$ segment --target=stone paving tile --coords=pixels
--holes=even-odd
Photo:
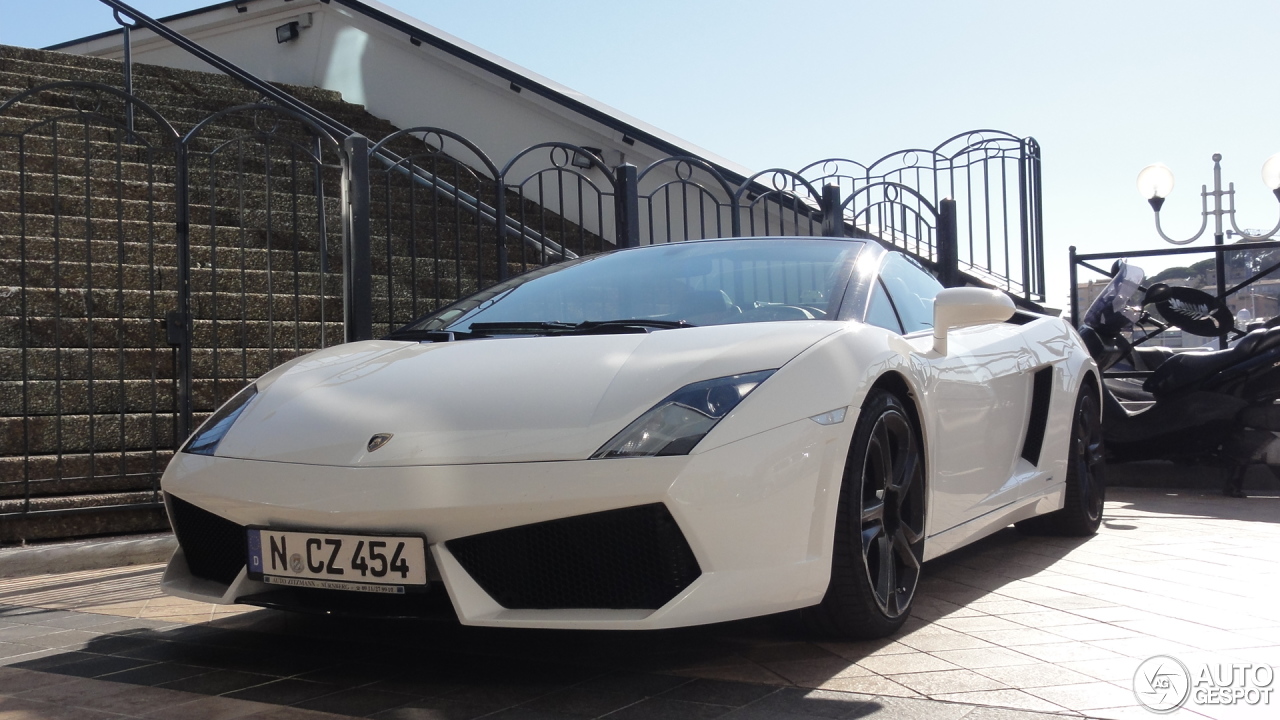
[[[977,671],[985,676],[999,681],[1009,687],[1023,689],[1094,682],[1096,678],[1054,664],[1042,663],[984,668]]]
[[[929,653],[916,652],[903,654],[869,657],[857,662],[859,666],[872,673],[889,676],[897,674],[951,670],[959,669],[960,666]]]
[[[1020,690],[1010,689],[1000,689],[971,692],[965,692],[936,695],[933,699],[976,705],[985,705],[1018,710],[1055,713],[1069,712],[1066,708]]]
[[[776,687],[742,683],[698,679],[682,684],[675,688],[662,693],[663,697],[675,700],[736,707],[745,706],[777,691]]]
[[[1280,502],[1266,498],[1234,499],[1122,490],[1112,492],[1105,529],[1094,539],[1030,538],[1009,529],[926,565],[912,620],[893,638],[864,642],[832,642],[806,637],[790,619],[764,619],[658,633],[589,634],[491,630],[444,625],[353,624],[245,608],[225,608],[164,597],[156,589],[159,565],[0,581],[0,701],[105,718],[105,707],[92,707],[95,694],[131,714],[138,707],[161,719],[169,708],[192,720],[313,720],[339,712],[395,720],[480,717],[534,720],[595,717],[770,718],[854,717],[873,710],[886,720],[914,717],[996,720],[1038,712],[1139,717],[1130,686],[1139,661],[1165,651],[1197,667],[1213,662],[1280,663],[1280,571],[1269,552],[1280,540]],[[1227,710],[1195,706],[1171,717],[1236,717]]]
[[[934,696],[952,693],[1002,689],[1008,687],[1005,683],[967,669],[957,669],[940,671],[889,675],[890,679],[922,695]]]
[[[886,677],[875,675],[865,676],[834,678],[821,684],[817,689],[863,694],[902,697],[921,697],[918,693]]]
[[[1055,663],[1057,667],[1076,672],[1098,680],[1118,682],[1130,682],[1141,661],[1131,658],[1120,658],[1109,660],[1072,661]]]
[[[816,687],[828,680],[839,677],[849,677],[876,674],[859,663],[854,663],[843,658],[835,657],[822,659],[767,663],[763,664],[765,668],[796,685],[806,687]],[[902,655],[887,655],[874,658],[881,659],[905,656]]]
[[[1079,712],[1086,712],[1092,710],[1125,706],[1136,704],[1131,691],[1110,683],[1102,682],[1028,688],[1024,691],[1058,705]]]
[[[1118,653],[1087,643],[1069,641],[1056,643],[1021,646],[1014,646],[1013,649],[1040,660],[1053,663],[1086,660],[1106,660],[1121,657]]]
[[[1007,648],[993,647],[971,649],[942,651],[930,653],[934,656],[958,666],[973,669],[1027,664],[1036,660],[1034,658]]]
[[[183,720],[235,720],[274,708],[269,705],[221,697],[199,697],[185,703],[157,708],[142,716],[162,719],[177,718]]]
[[[1111,624],[1085,621],[1087,624],[1054,626],[1043,628],[1048,632],[1065,639],[1080,641],[1109,640],[1142,637],[1140,633]]]

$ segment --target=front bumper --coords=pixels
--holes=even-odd
[[[367,468],[350,468],[253,461],[178,453],[166,472],[162,486],[172,501],[188,504],[228,524],[367,533],[422,533],[428,538],[431,560],[461,622],[474,625],[614,629],[660,628],[722,621],[808,606],[820,600],[828,585],[835,507],[854,416],[828,427],[804,419],[709,451],[687,456],[535,463]],[[674,596],[660,595],[655,607],[627,607],[612,596],[599,602],[611,607],[550,607],[520,600],[494,587],[493,573],[472,572],[479,566],[456,552],[478,536],[491,538],[552,521],[657,505],[672,520],[698,571],[686,582],[671,582]],[[166,592],[209,602],[231,603],[272,589],[248,578],[243,568],[225,560],[218,577],[195,559],[207,550],[209,532],[184,532],[182,514],[173,515],[183,546],[171,561],[163,582]],[[669,545],[670,533],[657,518],[655,534],[640,533],[633,542]],[[488,544],[489,559],[503,555],[502,545]],[[656,556],[669,559],[681,553],[668,547]],[[657,568],[657,574],[674,572],[670,564]],[[528,571],[525,580],[539,578],[539,570]],[[544,583],[566,582],[560,578],[543,578]]]

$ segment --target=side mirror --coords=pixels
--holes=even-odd
[[[947,333],[951,329],[1005,321],[1013,315],[1015,307],[1011,299],[999,291],[981,288],[949,288],[939,292],[934,301],[934,350],[944,356],[947,352]]]

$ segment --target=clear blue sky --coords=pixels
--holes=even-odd
[[[1169,234],[1189,235],[1199,227],[1199,186],[1211,182],[1211,154],[1224,154],[1224,180],[1236,182],[1238,219],[1243,228],[1272,228],[1280,209],[1258,175],[1264,159],[1280,150],[1280,99],[1277,56],[1280,4],[1277,0],[1074,0],[969,0],[809,0],[805,2],[662,0],[628,3],[593,0],[468,0],[462,1],[384,0],[404,12],[749,168],[798,167],[817,159],[838,155],[868,161],[901,148],[931,146],[963,130],[987,127],[1036,137],[1042,145],[1050,305],[1065,306],[1067,247],[1074,244],[1083,252],[1165,246],[1154,233],[1150,209],[1134,190],[1135,175],[1148,163],[1161,161],[1173,168],[1178,184],[1162,215]],[[108,9],[93,0],[0,0],[0,44],[42,46],[114,27]],[[208,4],[199,0],[134,0],[139,9],[159,17]]]

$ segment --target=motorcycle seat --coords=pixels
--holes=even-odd
[[[1280,346],[1280,327],[1269,329],[1256,330],[1245,335],[1234,348],[1209,352],[1181,353],[1169,358],[1159,366],[1143,385],[1143,389],[1159,398],[1190,387],[1219,371],[1276,347]]]
[[[1164,362],[1176,355],[1171,348],[1160,346],[1153,346],[1149,347],[1133,347],[1134,370],[1154,370],[1161,366]]]

